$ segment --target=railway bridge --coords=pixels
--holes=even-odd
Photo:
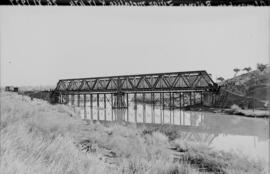
[[[77,101],[79,102],[83,99],[84,104],[89,101],[91,107],[95,101],[99,107],[100,95],[103,95],[104,103],[104,107],[106,107],[106,101],[108,98],[108,94],[110,99],[112,108],[128,108],[129,95],[133,95],[133,100],[136,106],[136,102],[148,102],[153,103],[158,100],[162,106],[171,108],[182,107],[195,104],[202,103],[204,94],[207,93],[213,94],[217,93],[219,89],[218,85],[214,82],[206,71],[187,71],[183,72],[176,72],[160,73],[146,74],[126,75],[116,76],[96,77],[86,78],[64,79],[59,80],[55,89],[52,93],[51,96],[52,101],[58,103],[63,103],[70,102],[74,104],[75,97],[77,96]],[[148,94],[152,95],[149,99],[144,97]],[[95,100],[93,101],[93,96],[95,96]],[[141,94],[141,98],[137,97]]]

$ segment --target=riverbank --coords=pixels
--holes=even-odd
[[[236,105],[233,105],[229,108],[223,108],[212,106],[198,104],[192,105],[185,104],[186,106],[182,103],[182,105],[181,109],[187,111],[201,111],[205,112],[218,113],[232,115],[236,115],[249,117],[264,118],[268,118],[270,117],[270,113],[269,110],[265,109],[264,110],[254,109],[243,109]],[[155,99],[153,102],[151,99],[152,98],[146,97],[143,101],[141,97],[137,97],[136,101],[138,102],[136,103],[147,104],[151,104],[149,105],[156,104],[160,105],[160,103],[159,99]],[[172,108],[179,109],[179,101],[176,100],[175,104],[178,106],[171,106]],[[164,107],[169,109],[170,107],[167,102],[167,105]],[[131,100],[134,101],[134,99]]]
[[[260,162],[247,159],[236,154],[216,151],[204,144],[193,142],[188,142],[176,136],[171,135],[170,127],[166,127],[155,129],[149,127],[113,122],[104,124],[99,122],[84,121],[80,119],[79,115],[67,106],[61,105],[55,105],[53,106],[42,100],[32,100],[28,97],[9,93],[1,93],[1,158],[0,171],[4,171],[4,173],[52,173],[56,174],[69,173],[74,173],[78,174],[85,173],[120,173],[125,174],[158,173],[162,174],[177,173],[193,174],[202,173],[206,174],[215,173],[263,173],[263,168]]]
[[[262,110],[254,109],[256,110],[248,109],[243,109],[236,105],[232,105],[231,108],[225,108],[227,109],[222,108],[218,108],[206,106],[196,105],[192,105],[194,106],[190,106],[183,108],[183,110],[196,111],[201,111],[215,113],[227,114],[232,115],[236,115],[249,117],[262,118],[268,118],[270,117],[270,113],[269,110]]]

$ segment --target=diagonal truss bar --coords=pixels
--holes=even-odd
[[[165,77],[162,77],[162,79],[167,87],[170,88],[171,88],[171,85],[170,84]]]
[[[78,89],[79,90],[81,90],[85,82],[85,80],[82,80],[80,85]]]
[[[95,87],[98,81],[98,80],[97,78],[94,82],[93,87],[92,85],[92,89],[93,91]]]
[[[199,75],[197,75],[191,84],[191,86],[192,88],[194,84],[198,79],[200,77],[202,76]]]
[[[151,84],[145,76],[144,79],[146,82],[148,86],[148,87],[152,89],[152,85]]]
[[[172,87],[175,87],[176,83],[178,82],[180,78],[180,74],[178,74],[175,78],[172,84]]]
[[[185,76],[181,75],[181,77],[186,85],[186,86],[190,87],[190,83],[189,82]]]
[[[158,83],[162,77],[162,75],[159,75],[157,79],[156,80],[156,81],[153,86],[153,88],[157,88],[156,87]]]

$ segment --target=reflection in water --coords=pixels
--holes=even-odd
[[[233,151],[244,154],[250,158],[259,158],[265,161],[268,161],[269,148],[269,134],[268,136],[269,126],[268,119],[259,119],[213,113],[184,111],[176,109],[174,110],[164,110],[159,106],[142,104],[134,105],[131,101],[129,104],[129,108],[120,110],[112,109],[109,100],[107,104],[102,102],[91,107],[88,102],[84,106],[81,102],[80,108],[82,119],[103,120],[121,122],[126,122],[149,125],[168,124],[175,127],[179,132],[182,139],[189,141],[193,141],[205,143],[218,150]],[[77,100],[73,105],[77,106]]]

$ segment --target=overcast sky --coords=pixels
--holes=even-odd
[[[269,7],[261,8],[238,8],[234,7],[212,8],[206,8],[142,7],[89,7],[85,8],[79,7],[5,7],[1,6],[0,11],[1,39],[1,85],[55,85],[60,78],[76,78],[112,75],[116,75],[197,70],[207,70],[215,78],[221,76],[228,79],[233,76],[233,68],[237,67],[241,69],[247,66],[255,67],[257,63],[268,63],[269,59],[270,38],[269,34],[270,28],[269,18],[270,14]]]

